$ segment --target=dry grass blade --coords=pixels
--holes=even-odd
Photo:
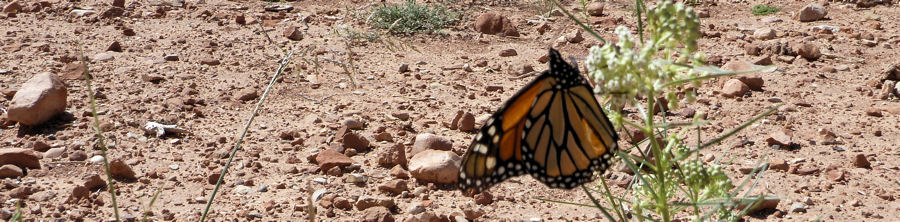
[[[237,151],[240,149],[240,146],[248,131],[259,111],[263,103],[267,97],[272,87],[280,75],[290,63],[290,59],[293,55],[294,51],[289,51],[281,60],[280,65],[272,77],[250,116],[243,130],[237,140],[219,177],[211,195],[203,212],[200,221],[204,221],[208,215],[209,210],[220,187],[225,177]]]
[[[91,113],[93,117],[93,127],[95,131],[98,144],[97,144],[101,149],[101,154],[108,183],[108,190],[111,196],[111,203],[114,211],[115,221],[120,221],[120,219],[116,196],[115,185],[111,172],[107,153],[107,149],[102,132],[98,115],[97,113],[95,93],[93,89],[91,78],[87,64],[87,59],[82,53],[78,56],[82,61],[82,65],[83,71],[82,75],[85,81],[88,92],[88,95],[90,99],[90,103]]]

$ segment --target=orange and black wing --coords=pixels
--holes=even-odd
[[[618,138],[616,134],[585,81],[574,67],[565,62],[556,51],[551,49],[550,56],[550,68],[518,92],[499,109],[485,124],[475,138],[464,157],[459,176],[459,186],[464,190],[482,191],[510,177],[528,173],[550,187],[559,188],[572,188],[591,180],[594,171],[602,171],[607,168]]]

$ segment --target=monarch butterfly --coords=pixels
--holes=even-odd
[[[460,167],[458,186],[465,192],[480,192],[511,177],[527,173],[551,188],[561,188],[570,189],[590,181],[595,171],[605,171],[613,154],[618,148],[617,144],[618,136],[594,96],[590,87],[576,68],[564,61],[558,51],[551,48],[549,52],[549,69],[533,80],[511,98],[488,119],[467,150]]]

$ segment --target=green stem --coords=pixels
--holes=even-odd
[[[649,137],[654,158],[655,171],[657,183],[656,186],[657,191],[656,200],[657,210],[664,222],[669,222],[671,219],[668,204],[668,193],[666,183],[666,173],[668,170],[668,164],[665,163],[665,155],[664,155],[660,145],[656,139],[655,131],[653,129],[653,122],[654,117],[653,110],[655,102],[655,90],[651,87],[648,91],[648,109],[645,110],[647,113],[645,121],[645,130],[649,129],[650,130],[645,132]]]
[[[86,64],[82,64],[83,68],[83,75],[85,79],[90,100],[90,105],[94,121],[93,125],[99,145],[101,149],[101,156],[103,157],[103,161],[108,182],[109,192],[111,196],[111,201],[114,211],[115,221],[120,221],[119,212],[117,205],[115,190],[115,183],[111,175],[106,146],[104,140],[100,127],[99,118],[97,112],[96,105],[95,94],[92,88],[91,80],[88,69]]]

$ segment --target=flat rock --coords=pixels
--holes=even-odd
[[[360,196],[354,205],[356,206],[357,210],[363,210],[368,209],[373,207],[377,207],[392,208],[396,206],[396,204],[393,199],[384,197],[364,196]]]
[[[39,161],[40,157],[33,150],[17,148],[8,148],[0,150],[0,165],[4,165],[11,164],[15,165],[21,168],[41,169]]]
[[[444,184],[455,183],[458,178],[458,169],[459,165],[462,160],[458,155],[450,151],[432,150],[425,150],[413,156],[411,160],[410,159],[409,170],[413,177],[422,182],[432,182]]]
[[[393,195],[396,195],[408,190],[407,180],[403,179],[398,179],[394,180],[388,181],[378,186],[378,190],[389,193]]]
[[[0,166],[0,178],[14,178],[23,177],[24,175],[22,169],[17,166],[11,164],[8,164]]]
[[[774,131],[770,133],[769,138],[766,139],[766,142],[770,145],[779,145],[783,147],[785,147],[789,146],[793,143],[792,140],[792,136],[787,133],[783,130],[774,130]]]
[[[54,116],[64,111],[67,104],[67,97],[68,93],[65,85],[54,73],[44,72],[36,75],[24,83],[16,93],[11,102],[8,111],[8,118],[21,124],[30,126],[42,124]]]
[[[318,164],[320,168],[323,172],[335,167],[342,167],[351,165],[354,161],[350,158],[341,153],[338,152],[332,149],[328,149],[317,154],[315,159]]]
[[[52,148],[43,153],[43,158],[52,159],[57,158],[62,156],[62,155],[65,151],[65,147],[60,147],[56,148]]]
[[[446,138],[442,137],[429,133],[423,133],[416,136],[412,149],[409,155],[413,156],[423,151],[428,150],[452,150],[452,141]]]

